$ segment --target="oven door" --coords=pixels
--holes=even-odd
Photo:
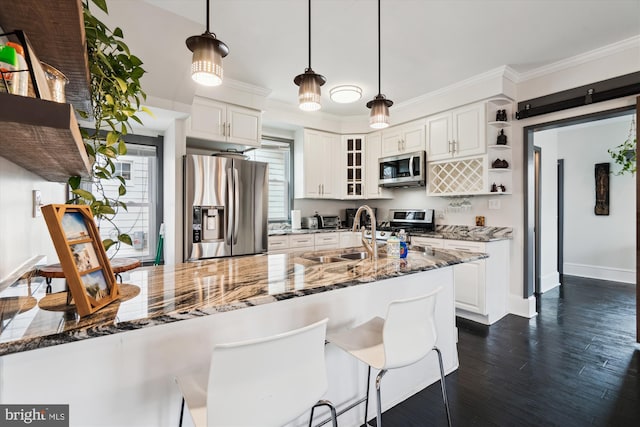
[[[425,151],[410,153],[395,156],[379,158],[379,185],[386,187],[409,186],[421,186],[425,185]]]

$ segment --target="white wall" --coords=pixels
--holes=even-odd
[[[65,184],[49,182],[5,159],[0,157],[0,281],[4,278],[21,264],[31,258],[38,255],[46,255],[48,263],[57,262],[57,256],[45,222],[43,216],[32,218],[32,190],[41,190],[43,204],[58,203],[66,203]]]
[[[619,171],[620,167],[613,162],[607,150],[618,145],[627,139],[632,115],[594,123],[590,126],[578,126],[558,129],[558,158],[565,158],[565,211],[564,274],[574,275],[635,283],[636,260],[635,253],[635,209],[636,203],[635,176],[610,174],[610,212],[608,216],[598,216],[594,214],[595,198],[595,188],[594,167],[595,163],[610,163],[611,172]]]
[[[557,227],[558,223],[557,218],[558,211],[557,194],[557,187],[558,133],[556,129],[534,133],[534,144],[542,149],[541,153],[540,190],[540,222],[541,244],[540,262],[541,292],[545,292],[559,285],[559,275],[557,259],[558,252],[557,248],[558,238]],[[569,193],[573,189],[566,187]]]

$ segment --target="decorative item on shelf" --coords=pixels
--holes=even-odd
[[[507,121],[507,114],[505,109],[501,109],[496,111],[496,121]]]
[[[498,192],[504,192],[502,193],[506,192],[506,188],[505,185],[501,184],[498,187]]]
[[[191,70],[193,80],[198,83],[205,86],[217,86],[221,84],[223,79],[223,70],[222,59],[228,55],[229,49],[227,45],[216,37],[215,33],[211,33],[209,24],[210,8],[209,0],[206,0],[206,31],[201,35],[190,36],[185,42],[189,50],[193,52]]]
[[[65,87],[70,82],[64,74],[54,67],[48,64],[41,62],[42,67],[44,71],[47,83],[49,87],[53,101],[60,103],[66,103]]]
[[[504,129],[501,129],[499,135],[498,133],[496,144],[499,145],[506,145],[507,143],[507,135],[504,134]]]
[[[110,263],[103,246],[90,207],[85,205],[43,205],[42,212],[44,217],[69,288],[68,292],[73,298],[78,315],[82,317],[89,315],[119,298],[119,289]],[[69,304],[71,299],[67,298]]]
[[[492,164],[492,168],[496,169],[507,168],[509,167],[509,164],[506,160],[502,160],[498,158]]]
[[[491,187],[491,192],[498,192],[498,189],[496,183],[494,182]]]
[[[370,127],[376,129],[382,129],[389,126],[389,107],[393,106],[393,101],[387,99],[381,92],[381,51],[380,44],[381,46],[380,4],[380,0],[378,0],[378,93],[374,98],[365,105],[371,109],[370,118]]]
[[[483,216],[476,216],[475,218],[475,222],[476,226],[484,226],[485,224],[485,217]]]
[[[299,88],[298,96],[299,102],[299,108],[304,111],[315,111],[321,109],[321,91],[320,87],[326,83],[326,79],[322,75],[315,73],[311,67],[311,0],[308,0],[308,66],[303,74],[298,75],[294,78],[294,82]]]

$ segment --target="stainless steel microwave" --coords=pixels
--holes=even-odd
[[[385,187],[397,187],[424,186],[426,182],[426,155],[425,151],[417,151],[419,152],[405,153],[394,156],[379,158],[379,185]]]

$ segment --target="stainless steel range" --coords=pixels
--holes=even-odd
[[[389,214],[390,220],[386,222],[382,222],[378,227],[376,231],[376,240],[382,241],[386,241],[390,236],[395,235],[402,229],[409,234],[414,234],[427,233],[435,231],[435,218],[433,209],[405,209],[401,210],[390,210]],[[364,234],[370,236],[370,232]]]

